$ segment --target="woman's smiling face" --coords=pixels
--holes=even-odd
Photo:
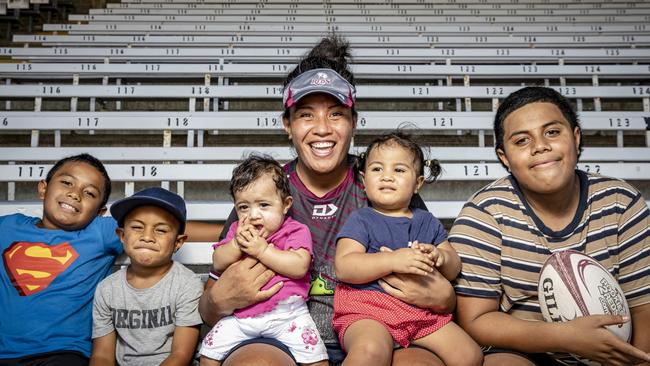
[[[284,119],[284,127],[295,148],[298,155],[300,164],[306,169],[316,174],[328,174],[345,165],[347,155],[351,142],[356,122],[351,109],[341,104],[337,99],[326,93],[315,93],[302,98],[290,109],[289,119]]]

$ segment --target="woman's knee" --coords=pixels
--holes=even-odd
[[[427,349],[416,347],[397,349],[393,354],[393,359],[392,366],[446,366],[439,357]]]
[[[228,358],[222,362],[222,366],[297,366],[291,357],[281,350],[271,345],[263,344],[251,344],[240,348],[231,353]]]
[[[449,354],[448,353],[444,359],[446,365],[469,366],[479,366],[484,365],[484,357],[482,352],[479,347],[463,349],[460,351]],[[503,365],[504,364],[496,363],[499,365]]]
[[[513,353],[496,353],[490,354],[484,356],[483,366],[536,366],[535,363],[523,356]]]

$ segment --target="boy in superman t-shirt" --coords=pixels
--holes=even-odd
[[[59,160],[38,185],[39,196],[43,201],[43,218],[14,214],[0,217],[0,245],[3,261],[0,280],[0,365],[44,364],[49,365],[87,365],[91,350],[92,302],[96,285],[108,274],[115,259],[123,250],[115,231],[117,224],[112,217],[102,217],[111,189],[111,182],[102,163],[87,153]]]

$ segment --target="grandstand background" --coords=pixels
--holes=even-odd
[[[650,199],[650,2],[629,0],[498,0],[382,0],[372,1],[350,0],[185,0],[59,1],[0,0],[2,44],[0,58],[0,215],[18,211],[41,215],[35,187],[56,159],[86,151],[104,160],[115,183],[110,202],[150,185],[160,185],[179,192],[188,200],[190,218],[222,222],[232,207],[227,191],[231,168],[249,151],[265,152],[285,162],[293,156],[282,128],[280,83],[293,64],[325,34],[334,31],[348,39],[353,46],[353,70],[357,79],[360,120],[353,151],[359,151],[375,136],[407,122],[417,126],[416,134],[443,166],[442,179],[421,192],[431,211],[449,227],[464,202],[480,187],[505,174],[493,152],[492,116],[501,98],[524,85],[551,85],[572,100],[581,117],[585,149],[579,167],[628,180]]]

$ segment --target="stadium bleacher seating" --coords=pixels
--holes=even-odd
[[[72,8],[70,0],[0,0],[0,31],[0,43],[5,44],[11,41],[12,35],[17,32],[26,32],[30,33],[38,31],[41,27],[43,23],[48,23],[64,19],[67,15],[68,11]]]
[[[31,190],[56,159],[79,152],[90,152],[106,162],[111,177],[120,185],[110,201],[132,193],[143,184],[161,184],[198,199],[188,199],[189,218],[222,222],[232,207],[225,192],[226,184],[217,185],[218,194],[194,191],[210,189],[195,182],[228,182],[233,166],[250,151],[265,152],[285,162],[293,156],[284,138],[280,114],[281,80],[301,56],[324,35],[334,30],[352,43],[360,113],[354,151],[359,151],[371,137],[409,122],[422,135],[431,155],[443,164],[442,181],[422,191],[429,208],[449,225],[470,193],[482,184],[506,174],[494,155],[491,132],[493,114],[500,100],[523,85],[547,85],[555,88],[574,102],[579,113],[586,141],[579,168],[629,180],[640,188],[646,199],[650,197],[650,3],[630,0],[574,0],[558,3],[521,0],[490,2],[483,0],[399,0],[381,1],[341,0],[263,0],[243,3],[224,0],[126,0],[84,13],[71,15],[67,24],[44,24],[43,33],[15,35],[11,46],[0,48],[0,100],[6,101],[0,115],[0,195],[0,215],[18,211],[40,215],[40,204]],[[209,245],[204,243],[178,252],[185,263],[209,262]]]

